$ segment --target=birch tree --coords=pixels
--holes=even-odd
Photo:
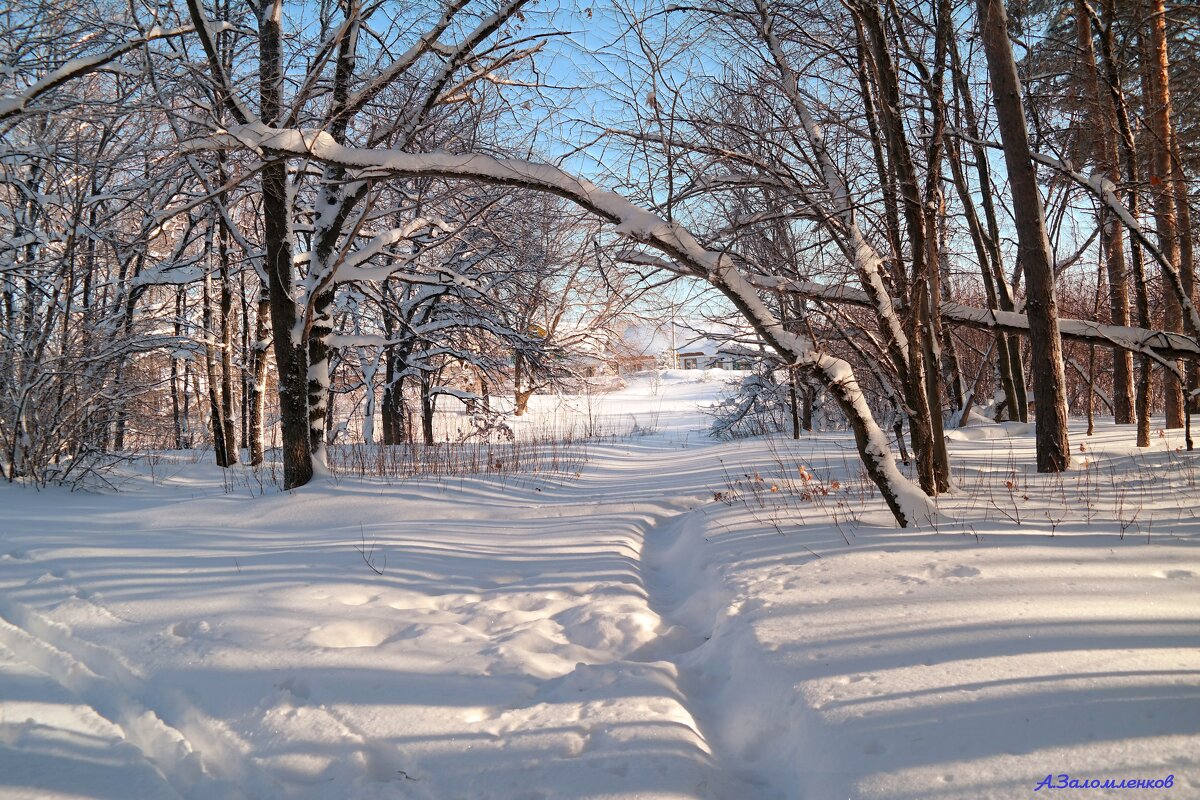
[[[323,8],[313,40],[289,32],[282,0],[266,0],[251,4],[257,28],[257,111],[250,110],[221,57],[219,35],[213,36],[208,13],[197,0],[188,0],[189,11],[205,53],[223,116],[239,126],[285,127],[300,121],[315,122],[337,142],[390,143],[405,149],[418,146],[440,108],[469,99],[478,86],[495,78],[498,71],[538,49],[537,40],[522,39],[505,28],[528,0],[510,0],[482,14],[468,0],[457,0],[438,11],[412,8],[411,17],[393,20],[394,32],[411,25],[422,33],[407,36],[408,47],[371,47],[375,37],[363,35],[374,9],[356,1]],[[325,426],[329,389],[331,317],[339,276],[356,247],[402,248],[421,227],[414,216],[398,228],[372,230],[365,245],[359,236],[365,210],[375,202],[376,183],[368,177],[347,178],[341,165],[327,164],[314,182],[304,170],[290,171],[287,153],[265,150],[259,168],[273,351],[278,373],[285,488],[296,488],[327,469]],[[307,47],[308,71],[296,81],[289,73],[294,43]],[[404,98],[404,111],[397,117],[387,109],[397,98]],[[296,224],[303,219],[310,227],[301,241],[296,238]]]

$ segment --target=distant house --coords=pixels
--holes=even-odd
[[[754,368],[751,359],[744,355],[728,353],[709,353],[702,351],[693,351],[678,353],[679,369],[710,369],[717,368],[729,370],[748,370]]]
[[[730,370],[748,370],[753,368],[753,356],[743,345],[729,342],[719,342],[701,336],[686,343],[679,348],[675,357],[679,369],[709,369],[718,368]]]
[[[575,372],[583,377],[594,377],[604,373],[607,365],[603,359],[590,355],[578,355],[571,359],[571,365]]]
[[[663,326],[655,326],[640,322],[630,322],[621,327],[607,344],[604,360],[610,373],[617,375],[652,370],[663,366],[663,352],[670,349],[670,334],[664,331]]]
[[[621,374],[651,370],[655,369],[658,364],[658,358],[649,354],[624,354],[615,356],[609,361],[615,374]]]
[[[681,352],[677,354],[677,360],[681,369],[700,369],[702,363],[708,360],[709,356],[702,351],[695,351],[691,352]]]
[[[653,325],[642,322],[625,325],[609,343],[604,358],[609,371],[618,374],[650,370],[658,368],[699,369],[720,368],[734,370],[752,369],[753,353],[743,345],[721,341],[698,333],[700,326],[669,322]],[[718,331],[705,322],[714,337],[722,333],[734,334],[734,330]]]

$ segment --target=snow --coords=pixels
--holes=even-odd
[[[1139,452],[1132,427],[1099,426],[1066,475],[1036,475],[1031,432],[1022,427],[975,424],[950,437],[957,493],[940,498],[936,528],[897,530],[876,491],[861,478],[852,439],[846,432],[718,444],[705,437],[701,409],[723,389],[724,373],[681,370],[635,377],[616,393],[535,402],[518,426],[570,415],[642,420],[642,433],[593,445],[579,475],[503,475],[396,481],[344,476],[280,494],[244,466],[223,474],[202,454],[165,454],[130,471],[118,494],[0,488],[0,796],[7,798],[413,798],[883,799],[1027,797],[1045,777],[1175,779],[1163,797],[1200,797],[1200,648],[1196,463],[1173,431]],[[1133,797],[1139,793],[1096,789],[1088,797]]]

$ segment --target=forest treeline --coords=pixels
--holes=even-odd
[[[287,489],[329,470],[329,445],[353,439],[386,446],[434,442],[437,404],[468,408],[479,436],[503,430],[502,411],[522,412],[532,393],[627,356],[623,334],[674,279],[709,285],[766,349],[730,414],[745,414],[771,401],[798,437],[822,399],[842,411],[865,466],[901,526],[919,521],[952,482],[944,430],[977,416],[1036,423],[1039,471],[1070,468],[1069,415],[1135,425],[1138,445],[1150,445],[1153,414],[1191,437],[1200,337],[1195,299],[1193,217],[1200,163],[1200,8],[1161,0],[849,0],[650,3],[555,7],[526,0],[399,4],[355,0],[17,3],[0,12],[0,463],[8,480],[58,481],[136,449],[211,447],[219,465],[260,464],[276,446]],[[895,453],[915,464],[915,484],[897,468]]]

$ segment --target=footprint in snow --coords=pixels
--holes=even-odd
[[[276,684],[276,688],[287,692],[296,698],[306,700],[310,698],[311,694],[311,687],[304,679],[293,676],[286,679]]]
[[[1187,579],[1196,577],[1196,573],[1189,570],[1181,569],[1176,569],[1172,570],[1161,570],[1154,573],[1155,577],[1166,579]]]
[[[187,639],[192,637],[209,633],[211,629],[210,624],[203,620],[190,620],[175,624],[171,629],[171,633],[178,638]]]
[[[931,563],[924,566],[918,575],[928,579],[963,578],[980,576],[981,570],[967,565],[948,565]]]

